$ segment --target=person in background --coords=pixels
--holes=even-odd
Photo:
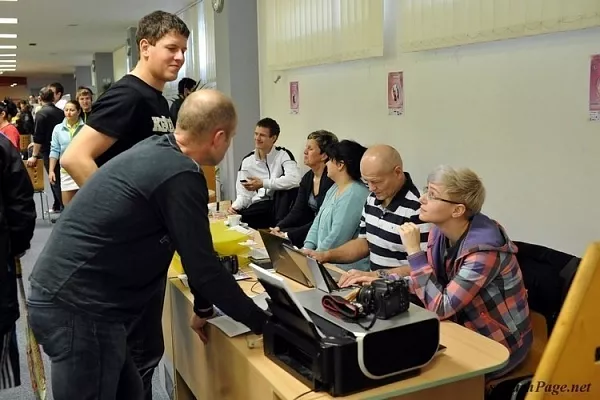
[[[69,95],[65,96],[64,91],[63,85],[59,82],[54,82],[49,85],[49,87],[52,91],[54,95],[53,101],[55,106],[59,109],[63,110],[66,103],[70,99],[66,97],[70,97]]]
[[[35,119],[37,112],[41,109],[43,105],[41,100],[41,96],[37,95],[39,96],[35,97],[35,102],[32,103],[32,113]]]
[[[20,100],[18,104],[19,109],[15,125],[20,135],[21,147],[26,143],[31,143],[31,135],[33,135],[34,129],[34,120],[33,115],[31,109],[32,108],[28,101],[24,100]],[[23,148],[21,148],[22,154],[24,159],[28,159],[27,150],[24,146]]]
[[[279,124],[271,118],[264,118],[257,122],[254,133],[255,143],[255,149],[242,160],[236,183],[237,197],[228,210],[229,214],[241,214],[243,222],[256,229],[269,227],[275,225],[274,204],[274,195],[276,191],[283,191],[298,188],[301,178],[300,171],[292,153],[283,147],[276,147],[275,144],[280,134]]]
[[[0,192],[0,344],[0,391],[21,385],[20,378],[19,358],[15,323],[19,317],[19,306],[17,292],[16,265],[16,259],[21,257],[30,246],[35,227],[36,215],[32,183],[24,166],[19,152],[7,138],[0,134],[0,180],[2,188]]]
[[[85,124],[89,115],[92,109],[93,92],[87,87],[82,86],[78,88],[76,95],[76,99],[79,104],[81,108],[81,118]]]
[[[363,181],[366,182],[371,193],[367,199],[361,219],[359,237],[337,248],[321,252],[311,251],[310,255],[323,263],[349,264],[369,256],[371,272],[352,269],[341,276],[340,285],[357,276],[385,277],[388,273],[409,274],[406,249],[398,232],[398,227],[408,221],[416,223],[421,231],[421,242],[424,249],[426,245],[429,226],[419,221],[419,192],[408,173],[404,172],[402,160],[397,150],[387,145],[378,145],[368,148],[361,161],[361,173]]]
[[[177,117],[180,109],[183,102],[193,91],[197,84],[195,80],[186,77],[180,80],[178,84],[178,96],[171,105],[170,110],[171,116],[173,121],[177,121]]]
[[[84,188],[87,181],[103,166],[141,141],[152,136],[172,133],[175,128],[170,116],[168,103],[162,94],[165,84],[176,79],[184,63],[190,31],[184,22],[176,15],[162,11],[155,11],[141,18],[137,26],[136,41],[140,56],[136,68],[116,82],[97,99],[84,127],[71,142],[61,158],[61,165],[71,176],[80,188]],[[132,357],[144,384],[145,400],[152,400],[152,376],[164,353],[164,343],[162,329],[160,325],[166,285],[165,277],[135,322],[129,326],[128,344],[132,350]],[[153,163],[151,159],[144,158],[145,162],[135,164],[142,168]],[[104,207],[111,208],[109,201]],[[75,199],[81,195],[79,191]]]
[[[18,113],[17,106],[8,98],[1,102],[0,103],[0,133],[4,134],[20,152],[20,134],[16,126],[12,124],[12,120]]]
[[[223,158],[236,132],[237,116],[232,100],[218,91],[202,90],[191,95],[182,107],[175,133],[150,137],[107,163],[81,189],[58,221],[30,276],[31,288],[29,307],[30,326],[52,362],[52,390],[54,400],[91,399],[140,399],[144,397],[141,377],[134,364],[136,349],[131,341],[130,325],[137,323],[139,315],[146,312],[157,291],[163,293],[167,272],[175,251],[180,254],[194,300],[193,313],[190,325],[204,343],[208,341],[205,330],[206,320],[214,315],[213,304],[229,316],[244,324],[257,334],[261,334],[268,315],[246,296],[231,274],[221,264],[214,252],[208,216],[208,185],[199,165],[216,166]],[[161,332],[162,308],[155,308],[145,327],[149,332]]]
[[[61,156],[64,152],[72,140],[82,128],[84,123],[80,116],[82,111],[81,107],[77,101],[72,100],[67,102],[64,108],[64,112],[65,118],[63,122],[55,127],[52,134],[50,154],[50,167],[49,180],[52,185],[59,178],[61,182],[62,202],[65,207],[69,204],[77,192],[79,187],[65,169],[60,168],[60,175],[58,178],[55,174],[56,165],[59,161]]]
[[[326,150],[328,159],[327,166],[327,175],[333,180],[334,184],[328,191],[324,201],[309,231],[303,246],[305,254],[314,251],[321,252],[338,247],[357,237],[362,214],[369,191],[361,180],[360,163],[366,148],[356,142],[348,140],[344,140],[330,146]],[[369,257],[365,257],[355,263],[337,266],[343,269],[348,270],[352,268],[365,271],[369,270]]]
[[[27,101],[21,100],[18,104],[18,110],[17,119],[15,125],[19,131],[20,135],[32,135],[34,131],[34,122],[31,107]]]
[[[28,167],[35,167],[38,159],[42,157],[48,176],[50,173],[49,165],[50,145],[54,127],[62,122],[64,118],[64,114],[62,110],[57,108],[53,103],[55,95],[50,87],[41,88],[40,97],[43,106],[37,113],[34,122],[33,149],[32,153],[27,162]],[[61,197],[60,179],[51,185],[54,202],[50,212],[60,213],[63,207]],[[54,171],[55,175],[59,175],[60,171],[58,163]]]
[[[302,247],[313,222],[325,198],[326,193],[334,183],[328,176],[326,163],[328,162],[326,151],[328,147],[338,142],[337,136],[330,132],[322,129],[309,134],[304,152],[304,164],[310,168],[301,180],[297,197],[293,207],[288,215],[277,223],[276,227],[271,229],[271,233],[287,238],[297,247]]]

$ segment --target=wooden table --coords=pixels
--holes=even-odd
[[[242,400],[293,400],[304,393],[300,400],[331,399],[327,393],[308,393],[310,389],[267,358],[264,354],[261,338],[251,334],[230,338],[210,324],[208,329],[209,342],[205,347],[188,325],[193,312],[193,296],[178,278],[171,276],[168,283],[163,322],[165,334],[166,355],[172,363],[177,375],[175,391],[179,400],[195,398],[199,400],[225,399]],[[438,356],[415,377],[349,396],[336,398],[345,400],[364,399],[392,399],[415,400],[419,399],[468,400],[483,399],[484,389],[484,374],[497,370],[506,364],[509,354],[505,346],[452,322],[441,322],[441,343],[447,347],[446,351]],[[261,284],[253,280],[239,282],[242,289],[250,296],[263,291]],[[304,286],[288,280],[290,287],[296,291],[307,290]],[[250,348],[253,343],[257,346]]]

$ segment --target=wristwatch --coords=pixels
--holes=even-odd
[[[377,273],[377,277],[383,279],[387,279],[389,275],[389,272],[387,270],[383,269],[379,269],[375,272]]]
[[[37,159],[41,158],[38,156],[40,155],[33,155],[33,153],[31,157]]]

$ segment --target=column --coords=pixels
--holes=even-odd
[[[260,118],[259,74],[258,63],[257,6],[257,1],[241,0],[227,0],[221,13],[215,13],[215,54],[217,77],[217,89],[231,96],[235,102],[238,114],[238,126],[237,133],[227,154],[220,166],[220,178],[224,199],[235,199],[235,180],[242,158],[254,149],[254,132],[255,124]]]
[[[75,66],[75,72],[76,88],[82,86],[92,88],[92,81],[91,66]],[[91,89],[95,92],[95,88]]]
[[[109,85],[113,83],[114,79],[113,74],[113,54],[109,52],[110,53],[93,53],[93,65],[92,72],[93,76],[92,80],[95,84],[97,90],[96,94],[99,95],[104,92]]]

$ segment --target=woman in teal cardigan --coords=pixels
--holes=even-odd
[[[359,226],[363,210],[369,191],[361,179],[360,162],[366,148],[356,142],[348,140],[344,140],[331,146],[326,150],[328,158],[327,167],[327,174],[334,184],[328,191],[321,207],[310,229],[304,244],[304,249],[310,250],[323,251],[338,247],[358,236]],[[354,263],[337,265],[341,268],[347,270],[352,269],[369,270],[369,261],[368,257]]]
[[[60,168],[60,177],[55,176],[54,169],[74,136],[80,131],[84,124],[81,118],[81,105],[75,100],[70,100],[65,104],[64,109],[65,118],[62,123],[55,126],[52,133],[49,167],[49,180],[53,185],[59,178],[61,183],[61,193],[64,207],[73,199],[79,188],[73,179],[64,168]]]

